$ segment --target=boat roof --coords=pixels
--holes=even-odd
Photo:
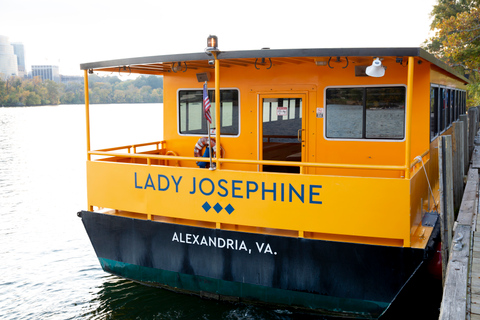
[[[391,58],[404,57],[418,57],[427,61],[441,69],[455,76],[466,83],[470,83],[466,77],[420,47],[400,47],[398,48],[322,48],[300,49],[271,49],[228,51],[218,51],[217,58],[223,67],[232,65],[243,66],[255,65],[257,59],[265,58],[272,59],[272,64],[277,65],[290,63],[297,64],[320,61],[327,61],[332,58],[345,57],[352,61],[371,63],[373,57]],[[206,51],[196,53],[174,54],[118,59],[86,63],[80,64],[80,69],[111,72],[123,72],[144,74],[163,75],[170,72],[175,64],[180,63],[192,69],[214,69],[213,65],[209,64],[209,60],[214,60],[211,52]]]

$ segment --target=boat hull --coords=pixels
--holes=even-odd
[[[361,318],[377,318],[383,314],[425,259],[425,250],[417,249],[348,243],[267,235],[188,226],[136,219],[86,211],[81,211],[80,215],[103,269],[107,272],[142,283],[195,294],[211,298],[256,303],[264,303],[306,309],[327,314],[336,314]]]

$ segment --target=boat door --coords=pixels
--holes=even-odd
[[[305,120],[304,113],[305,108],[306,94],[261,94],[259,97],[259,111],[260,115],[259,120],[259,160],[288,161],[303,161],[305,154]],[[300,173],[300,168],[296,166],[284,166],[262,165],[259,171]]]

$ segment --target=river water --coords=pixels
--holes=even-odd
[[[0,108],[0,319],[146,319],[286,319],[327,319],[323,317],[299,314],[289,310],[266,308],[207,300],[140,285],[103,272],[80,220],[75,213],[86,208],[86,188],[85,165],[86,158],[85,113],[83,105],[62,105],[42,107]],[[91,118],[92,149],[162,140],[162,104],[123,104],[119,105],[91,105]],[[425,298],[439,295],[431,285],[422,283],[407,294],[414,297],[415,304],[406,304],[392,308],[386,319],[403,319],[406,313],[409,319],[438,319],[438,299],[426,307]],[[422,297],[417,296],[421,290]]]

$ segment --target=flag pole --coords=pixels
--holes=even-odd
[[[212,155],[212,149],[211,138],[210,121],[207,120],[208,133],[209,151],[210,164],[209,169],[211,170],[215,170],[214,166],[213,168]],[[206,91],[207,96],[208,96],[207,81],[205,81],[204,87]]]

